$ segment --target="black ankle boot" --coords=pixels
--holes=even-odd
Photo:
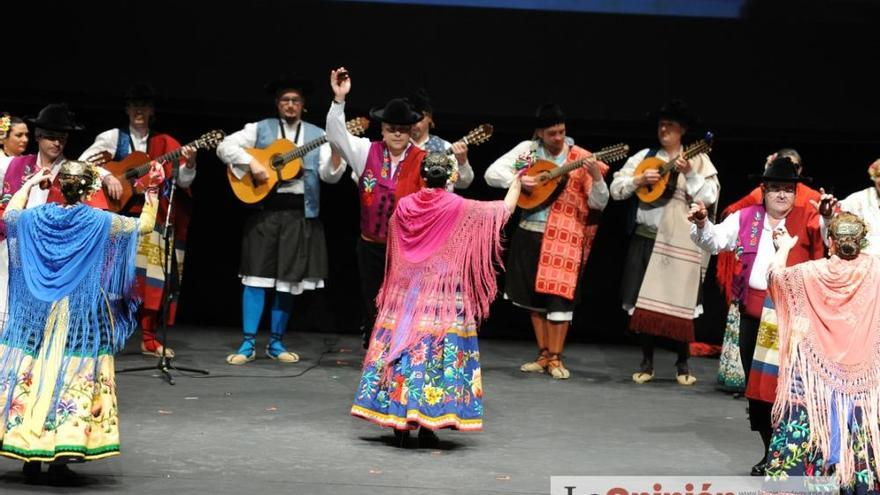
[[[80,486],[84,483],[79,475],[73,471],[65,464],[54,464],[49,466],[47,471],[49,484],[55,486]]]
[[[409,430],[400,430],[395,428],[393,431],[395,436],[394,446],[401,448],[408,448],[409,437],[410,433]]]
[[[42,463],[39,461],[30,461],[23,464],[22,472],[25,478],[25,483],[32,484],[38,482],[40,478],[41,474]]]
[[[429,429],[423,426],[419,428],[418,436],[418,440],[419,448],[437,448],[439,445],[439,439],[436,433]]]
[[[760,462],[751,467],[750,476],[761,476],[761,477],[765,476],[767,466],[766,462],[766,458],[762,458]]]

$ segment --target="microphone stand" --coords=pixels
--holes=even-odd
[[[168,328],[167,319],[169,307],[173,298],[172,288],[176,285],[171,282],[172,276],[176,276],[176,255],[172,257],[173,251],[172,242],[173,228],[171,224],[172,207],[177,184],[177,179],[179,172],[179,159],[173,159],[172,164],[172,175],[169,190],[163,235],[164,245],[163,258],[163,273],[164,277],[163,292],[163,301],[160,318],[161,318],[162,352],[156,365],[130,368],[125,368],[117,373],[122,373],[157,369],[160,373],[162,378],[170,385],[174,385],[175,381],[168,369],[198,373],[206,375],[211,374],[206,370],[172,365],[172,357],[167,355],[167,332]]]

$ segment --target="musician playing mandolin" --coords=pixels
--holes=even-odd
[[[645,383],[654,378],[653,357],[655,335],[674,340],[677,354],[676,375],[679,385],[691,385],[697,381],[688,368],[689,345],[694,339],[694,319],[702,313],[699,297],[702,278],[708,258],[690,239],[687,215],[690,203],[698,200],[711,207],[717,202],[720,188],[716,170],[706,154],[700,153],[687,160],[683,158],[682,138],[694,119],[684,102],[674,100],[649,115],[656,124],[660,148],[643,149],[629,158],[621,170],[615,173],[610,187],[611,195],[615,200],[633,199],[628,229],[633,234],[625,263],[625,270],[621,283],[622,308],[631,315],[629,328],[639,334],[643,355],[641,365],[631,378],[638,383]],[[667,179],[669,186],[661,197],[649,204],[634,196],[638,191],[657,186]],[[635,171],[644,160],[653,158],[670,166],[666,176],[653,169],[637,175]]]
[[[323,287],[328,277],[328,260],[323,226],[319,218],[320,179],[333,184],[340,179],[328,173],[340,160],[327,143],[303,155],[301,173],[291,180],[279,182],[277,188],[261,201],[245,222],[242,244],[240,274],[243,286],[243,342],[237,351],[227,357],[227,364],[242,365],[256,358],[256,336],[268,292],[274,292],[269,343],[266,349],[267,357],[286,363],[298,362],[300,356],[287,350],[282,341],[291,313],[293,295]],[[286,139],[298,146],[323,137],[324,130],[301,119],[305,110],[305,97],[313,88],[313,83],[307,79],[283,76],[265,86],[274,99],[276,115],[258,122],[246,124],[243,129],[227,136],[217,149],[218,156],[239,179],[250,173],[255,183],[265,182],[271,174],[277,173],[270,163],[262,163],[247,152],[245,148],[267,148],[279,139]]]
[[[584,158],[584,165],[570,172],[564,188],[552,202],[523,213],[512,239],[506,267],[505,294],[514,304],[529,310],[538,348],[537,358],[520,366],[523,372],[549,372],[554,379],[567,379],[571,375],[561,359],[565,341],[579,295],[578,282],[596,232],[599,215],[608,202],[609,192],[604,180],[608,166],[592,157],[590,152],[577,146],[566,135],[565,115],[557,104],[544,104],[536,111],[534,139],[522,142],[490,165],[485,174],[486,182],[492,187],[506,188],[522,172],[522,189],[531,191],[541,183],[541,176],[527,175],[529,167],[544,159],[559,166]]]
[[[168,134],[150,129],[155,117],[155,105],[158,95],[153,86],[145,82],[137,82],[130,86],[124,96],[128,125],[124,128],[114,128],[98,134],[93,144],[82,153],[79,160],[84,161],[105,151],[114,162],[122,161],[134,152],[146,153],[151,158],[156,158],[168,152],[181,148],[180,143]],[[163,237],[168,201],[167,197],[161,194],[156,224],[152,232],[141,236],[136,262],[138,282],[137,286],[143,302],[138,314],[142,333],[141,352],[146,355],[161,357],[164,343],[158,340],[156,331],[160,318],[162,306],[168,295],[164,293],[165,279],[163,266],[165,249],[165,243]],[[177,296],[181,282],[188,226],[192,204],[189,188],[196,175],[196,150],[191,147],[182,148],[177,181],[179,188],[175,195],[170,222],[173,227],[172,283],[167,284],[172,294],[166,320],[169,326],[175,322]],[[144,202],[143,195],[136,195],[119,213],[128,216],[139,216]],[[107,184],[104,189],[111,199],[119,199],[122,189],[118,184]],[[169,161],[163,164],[165,176],[171,179],[173,163]],[[165,348],[167,357],[174,357],[173,349]]]

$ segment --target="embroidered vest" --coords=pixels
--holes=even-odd
[[[429,153],[443,153],[446,151],[447,145],[445,141],[437,136],[433,135],[430,135],[428,140],[424,143],[424,150]]]
[[[390,168],[384,169],[384,158],[385,144],[381,141],[375,141],[371,145],[363,172],[358,182],[361,207],[361,217],[360,226],[362,235],[375,241],[385,242],[387,238],[388,222],[393,212],[402,191],[398,191],[398,180],[406,186],[402,188],[416,192],[421,187],[421,178],[419,174],[419,167],[425,152],[414,145],[409,147],[406,157],[398,164],[392,176]]]
[[[748,296],[750,276],[757,256],[758,248],[763,231],[765,212],[763,206],[757,205],[740,210],[739,229],[734,255],[738,261],[733,277],[732,296],[735,301],[744,302]]]

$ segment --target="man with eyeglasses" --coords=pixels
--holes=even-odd
[[[363,326],[363,346],[367,349],[377,314],[376,299],[384,277],[388,223],[399,198],[421,189],[420,165],[426,152],[411,143],[412,126],[422,119],[423,115],[413,110],[408,102],[402,98],[390,99],[383,109],[374,108],[369,114],[381,123],[382,140],[372,142],[367,138],[353,136],[345,127],[345,100],[351,89],[351,80],[345,68],[341,67],[330,73],[330,82],[334,95],[327,117],[327,138],[331,145],[339,150],[353,171],[352,176],[358,185],[360,200],[360,228],[361,234],[356,247],[364,311]],[[339,166],[332,171],[337,180],[344,173],[345,167]]]
[[[141,81],[131,85],[124,95],[125,109],[128,119],[127,127],[114,128],[101,133],[95,139],[94,143],[80,155],[80,162],[103,151],[110,155],[112,161],[121,161],[135,151],[142,152],[154,158],[180,148],[180,143],[168,134],[156,131],[152,127],[155,117],[155,103],[159,96],[151,84]],[[162,357],[164,343],[160,342],[156,333],[158,327],[162,306],[166,298],[164,268],[165,241],[163,236],[169,199],[163,193],[159,200],[159,214],[153,231],[141,237],[136,264],[139,281],[137,285],[143,303],[138,314],[142,331],[141,353],[149,356]],[[196,150],[187,146],[181,151],[182,158],[178,166],[177,185],[180,189],[175,193],[170,224],[173,229],[171,264],[172,276],[169,288],[172,293],[166,319],[168,325],[174,325],[177,306],[177,296],[182,278],[182,271],[188,227],[192,206],[190,187],[196,175]],[[119,213],[126,216],[139,216],[144,202],[143,194],[138,194]],[[164,163],[165,178],[172,178],[172,161]],[[164,348],[164,356],[174,357],[175,353],[171,348]],[[118,198],[118,192],[108,188],[109,195],[114,199]]]
[[[708,212],[702,201],[692,203],[687,219],[694,224],[690,227],[690,237],[697,246],[714,255],[723,251],[734,251],[738,266],[732,284],[733,299],[740,305],[740,355],[746,378],[746,395],[749,401],[749,417],[751,429],[758,432],[763,442],[762,459],[750,470],[753,476],[764,476],[765,460],[772,434],[771,412],[775,396],[778,356],[771,351],[775,346],[769,341],[775,338],[775,316],[767,295],[767,273],[776,251],[774,239],[783,231],[798,239],[788,258],[788,266],[824,257],[824,245],[817,210],[811,205],[798,204],[795,197],[801,183],[808,183],[812,179],[800,175],[799,166],[788,156],[777,156],[766,168],[761,176],[750,176],[761,182],[762,203],[746,207],[731,214],[721,223],[714,225],[708,218]],[[773,327],[772,338],[769,332],[763,339],[759,337],[759,329]]]
[[[328,262],[324,230],[319,217],[320,180],[334,184],[341,178],[330,173],[332,163],[338,163],[340,159],[326,143],[304,155],[301,175],[291,180],[280,182],[274,191],[257,205],[255,211],[245,220],[240,270],[243,287],[243,341],[239,348],[227,357],[227,364],[242,365],[256,358],[256,336],[268,293],[274,291],[271,309],[270,337],[266,352],[269,358],[285,363],[298,362],[299,356],[285,347],[283,341],[293,304],[293,296],[308,290],[322,288],[328,276]],[[244,150],[249,147],[266,148],[278,139],[286,139],[299,146],[323,136],[324,130],[302,119],[305,110],[305,97],[313,88],[311,81],[300,77],[283,76],[266,85],[266,91],[274,97],[276,116],[245,125],[243,129],[227,136],[217,148],[217,155],[239,179],[249,173],[258,184],[268,179],[271,164],[262,163]]]

